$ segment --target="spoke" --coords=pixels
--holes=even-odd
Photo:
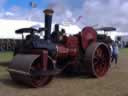
[[[96,51],[97,52],[97,56],[101,56],[102,51],[99,47]]]
[[[95,70],[97,76],[102,76],[107,72],[108,68],[107,61],[108,59],[106,58],[108,58],[106,54],[106,52],[102,47],[98,47],[100,48],[97,48],[95,54],[94,55],[93,62]]]

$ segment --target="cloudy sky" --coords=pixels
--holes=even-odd
[[[57,23],[69,22],[81,26],[81,27],[90,25],[93,26],[97,27],[102,26],[111,26],[115,27],[120,31],[128,32],[128,0],[0,0],[0,18],[9,19],[30,19],[34,21],[43,21],[43,17],[42,10],[49,7],[53,8],[55,12],[54,17],[54,22]],[[35,8],[31,8],[30,3],[31,1],[35,2],[37,5],[37,7]]]

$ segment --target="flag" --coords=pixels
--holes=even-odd
[[[82,16],[78,16],[77,20],[75,21],[78,22],[84,17]]]
[[[33,8],[36,8],[37,6],[38,5],[34,2],[30,2],[30,6]]]

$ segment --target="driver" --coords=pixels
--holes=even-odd
[[[65,39],[64,41],[64,37],[66,36],[65,30],[63,28],[60,32],[59,29],[59,24],[55,24],[55,28],[51,35],[51,38],[53,42],[58,43],[64,43]]]
[[[30,34],[26,36],[26,40],[31,40],[29,39],[36,40],[40,38],[39,36],[34,34],[34,32],[31,32]]]
[[[35,31],[38,29],[31,28],[30,33],[30,34],[26,36],[26,40],[31,40],[29,39],[36,40],[40,38],[39,36],[35,34]]]

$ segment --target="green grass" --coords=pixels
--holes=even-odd
[[[8,62],[12,60],[13,56],[13,52],[0,52],[0,77],[4,76],[7,72],[7,70]]]
[[[124,55],[128,56],[128,48],[121,48],[120,50],[120,54],[123,55]]]
[[[12,60],[13,56],[13,52],[0,52],[0,62],[7,62]]]

